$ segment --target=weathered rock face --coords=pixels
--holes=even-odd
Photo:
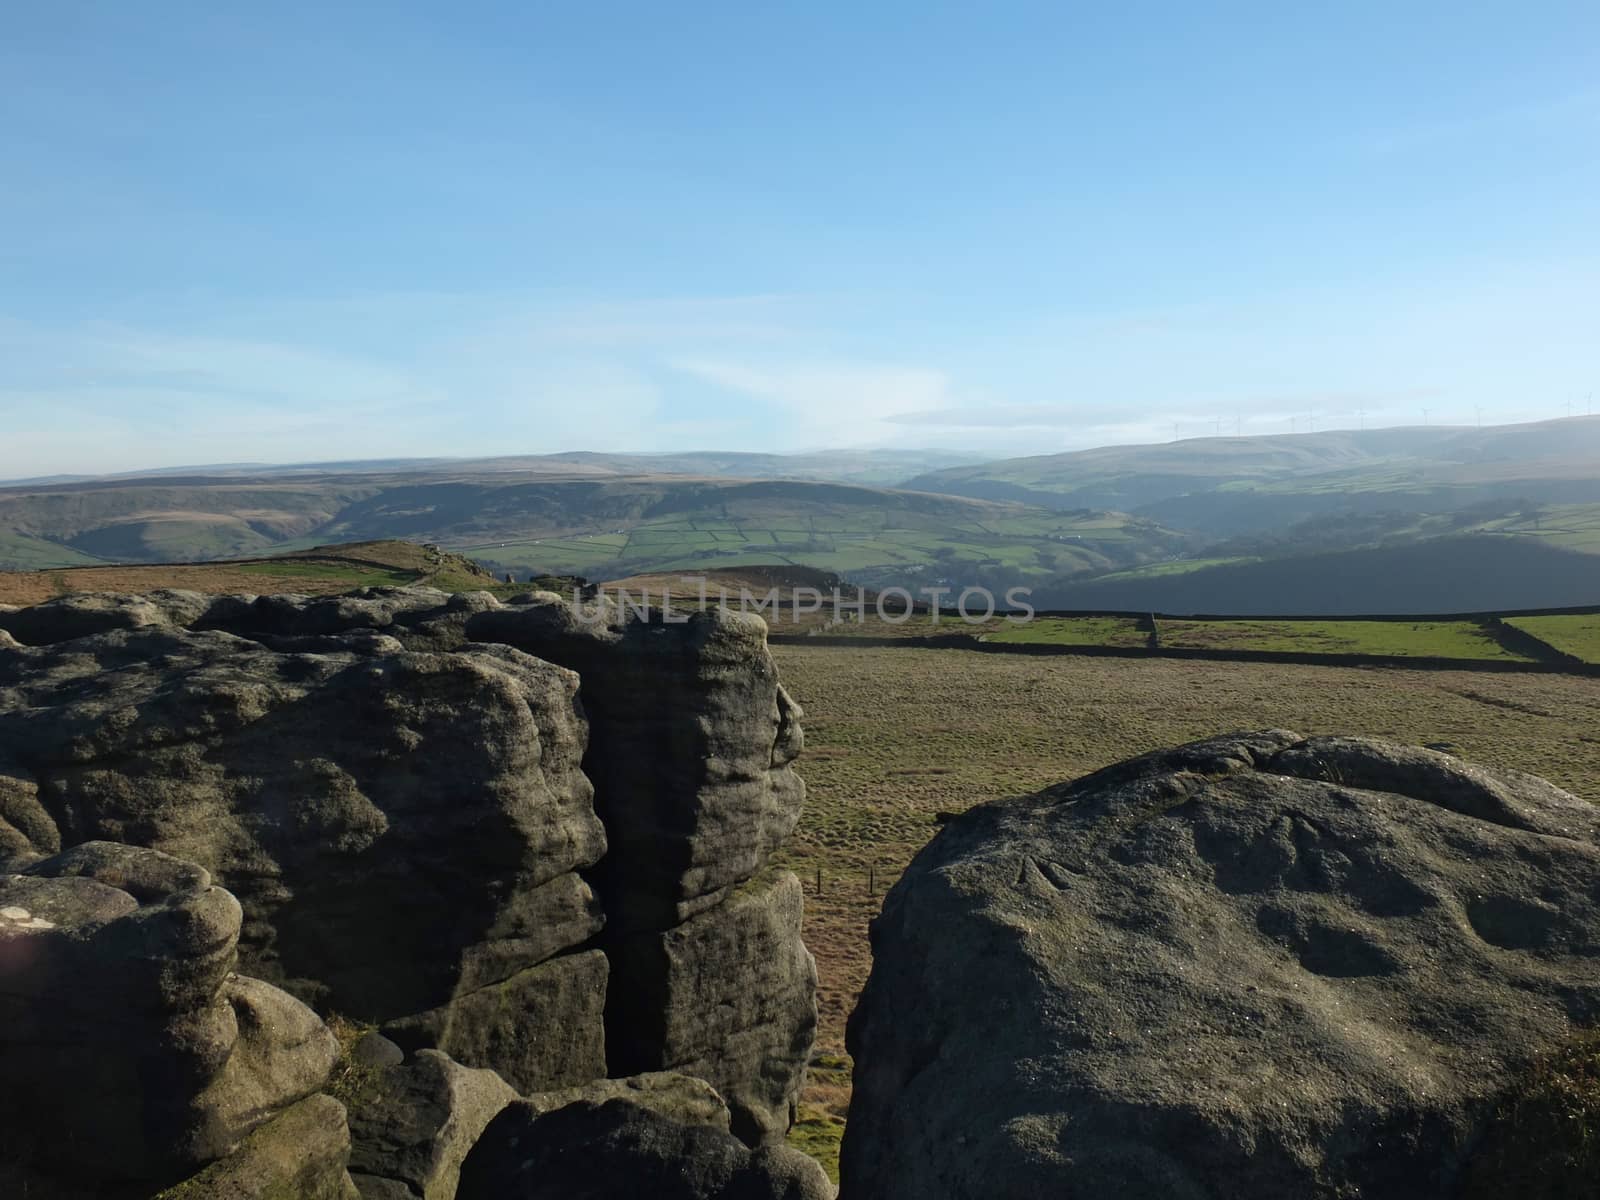
[[[250,637],[281,649],[293,649],[295,640],[362,633],[391,636],[410,649],[456,649],[463,640],[464,623],[474,613],[499,606],[490,593],[450,593],[426,587],[375,587],[351,595],[318,597],[296,595],[216,596],[175,589],[142,594],[84,593],[57,598],[31,607],[0,609],[0,628],[25,645],[48,645],[100,633],[153,627],[219,629]]]
[[[213,599],[199,593],[180,590],[164,590],[141,595],[110,593],[84,593],[60,597],[34,606],[0,611],[0,627],[19,643],[30,645],[43,645],[106,632],[141,628],[183,626],[203,618]]]
[[[462,1166],[458,1200],[610,1200],[625,1196],[649,1197],[653,1200],[832,1200],[835,1191],[821,1167],[801,1153],[781,1145],[751,1149],[717,1126],[683,1124],[649,1107],[623,1099],[600,1101],[580,1100],[546,1113],[528,1102],[515,1102],[495,1117]]]
[[[143,1194],[236,1152],[255,1131],[322,1088],[335,1059],[335,1040],[314,1013],[278,988],[233,973],[241,921],[240,905],[202,869],[154,851],[109,843],[89,843],[0,878],[0,1156],[9,1169],[33,1172],[24,1195]],[[342,1108],[326,1097],[314,1097],[338,1112],[322,1139],[333,1147],[319,1169],[344,1196],[349,1186],[338,1144],[349,1152]]]
[[[596,789],[596,806],[608,830],[610,849],[599,876],[612,932],[668,928],[715,905],[730,888],[754,876],[795,826],[803,798],[803,783],[790,765],[802,748],[799,711],[783,690],[765,641],[765,627],[758,617],[718,611],[688,615],[681,623],[668,623],[656,612],[648,620],[610,608],[605,622],[585,623],[570,605],[549,593],[531,604],[483,611],[466,622],[466,634],[475,641],[502,643],[579,672],[591,737],[585,767]]]
[[[733,1132],[750,1143],[780,1140],[793,1122],[792,1105],[814,1041],[816,1022],[814,961],[800,939],[802,900],[800,881],[790,872],[769,869],[731,892],[720,905],[663,932],[638,932],[607,941],[614,979],[634,981],[632,987],[614,989],[607,1009],[608,1053],[613,1072],[650,1071],[662,1063],[710,1082],[727,1101],[733,1115]]]
[[[0,858],[28,859],[93,836],[154,846],[202,863],[237,894],[247,913],[242,949],[250,968],[316,1003],[374,1022],[409,1052],[435,1046],[466,1066],[491,1067],[524,1093],[613,1075],[682,1068],[710,1081],[729,1098],[733,1131],[750,1142],[779,1139],[789,1125],[815,1028],[815,968],[801,941],[799,881],[766,865],[797,819],[804,788],[790,764],[801,749],[800,712],[780,687],[760,619],[715,612],[672,623],[611,610],[592,624],[548,592],[507,608],[487,594],[453,596],[425,589],[372,589],[348,597],[206,597],[191,593],[74,597],[0,615],[16,641],[0,658]]]
[[[709,1080],[730,1103],[734,1133],[752,1143],[780,1139],[790,1124],[816,1026],[815,967],[800,938],[801,899],[798,879],[764,866],[798,819],[804,786],[790,765],[801,749],[800,712],[780,686],[760,618],[715,610],[670,620],[595,607],[588,623],[559,597],[535,594],[524,605],[485,610],[466,621],[468,638],[510,645],[577,671],[591,735],[585,763],[611,847],[596,876],[608,917],[603,943],[612,965],[606,1031],[611,1070],[618,1074],[679,1069]]]
[[[873,929],[874,970],[848,1030],[856,1083],[842,1159],[845,1195],[856,1198],[899,1196],[1449,1197],[1499,1095],[1539,1055],[1600,1018],[1600,812],[1535,777],[1481,771],[1446,755],[1378,742],[1272,732],[1225,737],[1134,760],[1028,798],[981,805],[944,829],[891,892]]]
[[[388,638],[311,653],[283,652],[222,632],[151,626],[0,653],[0,846],[21,857],[96,838],[151,846],[204,865],[238,897],[248,914],[242,947],[247,968],[313,1001],[362,1018],[405,1023],[413,1043],[435,1044],[474,1066],[514,1043],[518,1053],[492,1062],[519,1088],[555,1087],[604,1074],[602,1015],[606,967],[599,951],[564,953],[590,939],[603,923],[598,901],[577,871],[598,861],[606,845],[580,765],[585,732],[572,673],[501,646],[449,653],[407,652]],[[535,998],[560,1000],[536,1033],[515,1005]]]
[[[363,1103],[351,1110],[350,1123],[353,1148],[349,1167],[364,1200],[419,1197],[423,1200],[449,1200],[456,1195],[460,1164],[485,1127],[517,1094],[493,1070],[464,1068],[439,1051],[423,1050],[406,1062],[379,1071]]]
[[[345,1166],[351,1148],[342,1105],[320,1093],[297,1103],[251,1133],[234,1152],[179,1186],[177,1195],[215,1200],[361,1200]]]

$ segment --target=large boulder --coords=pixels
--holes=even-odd
[[[836,1192],[819,1163],[782,1144],[751,1149],[715,1125],[683,1124],[660,1112],[625,1099],[581,1100],[547,1112],[525,1102],[512,1103],[492,1121],[462,1166],[458,1200],[615,1200],[619,1197],[648,1197],[652,1200],[832,1200]]]
[[[1444,754],[1362,739],[1310,738],[1273,731],[1224,737],[1134,760],[1033,796],[981,805],[943,829],[891,892],[872,931],[874,966],[847,1035],[856,1075],[841,1167],[848,1197],[1066,1196],[1089,1197],[1446,1197],[1454,1194],[1498,1103],[1541,1058],[1600,1020],[1600,813],[1537,777],[1478,769]]]
[[[0,1154],[0,1161],[54,1182],[31,1188],[40,1197],[87,1187],[110,1195],[151,1190],[235,1152],[257,1129],[322,1088],[335,1059],[336,1041],[314,1013],[277,987],[233,973],[242,914],[237,902],[202,869],[152,850],[93,842],[0,877]]]
[[[519,1089],[551,1088],[603,1075],[604,958],[581,947],[602,927],[601,906],[578,871],[599,861],[606,842],[580,765],[586,733],[573,673],[499,645],[445,653],[403,651],[389,638],[315,652],[281,652],[232,634],[155,625],[0,652],[0,849],[19,861],[85,840],[106,839],[153,847],[201,864],[240,899],[246,914],[241,950],[249,970],[319,1004],[372,1021],[408,1022],[415,1040],[438,1046],[469,1065],[498,1067]],[[563,1007],[529,1013],[536,998],[553,998]]]
[[[351,1107],[349,1119],[353,1148],[349,1165],[355,1182],[365,1200],[409,1199],[452,1200],[456,1193],[460,1164],[489,1122],[517,1095],[493,1070],[465,1068],[437,1050],[422,1050],[406,1062],[378,1070],[365,1088],[361,1103]]]
[[[300,1101],[252,1132],[232,1154],[158,1196],[154,1200],[363,1200],[345,1167],[350,1154],[350,1139],[342,1104],[320,1093]]]

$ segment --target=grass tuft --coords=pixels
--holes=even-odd
[[[1501,1104],[1465,1174],[1462,1200],[1581,1200],[1590,1200],[1600,1193],[1600,1030],[1581,1033],[1531,1071],[1518,1088]]]

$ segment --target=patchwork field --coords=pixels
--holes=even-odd
[[[806,938],[820,970],[820,1069],[813,1073],[795,1140],[825,1155],[841,1129],[850,1091],[843,1024],[871,965],[866,929],[888,885],[937,830],[936,814],[1075,777],[1131,755],[1230,729],[1281,726],[1305,733],[1355,732],[1415,743],[1436,743],[1484,764],[1536,772],[1583,796],[1600,801],[1600,679],[1546,674],[1457,672],[1154,660],[1015,656],[949,649],[774,646],[785,685],[805,709],[807,806],[781,857],[806,882]]]
[[[1002,571],[1022,577],[1101,571],[1163,553],[1180,540],[1153,526],[1115,513],[1075,514],[996,510],[981,520],[903,510],[843,510],[835,515],[758,515],[747,519],[691,514],[577,536],[451,544],[453,548],[500,569],[565,571],[605,580],[639,574],[772,564],[801,565],[850,576],[866,583]]]

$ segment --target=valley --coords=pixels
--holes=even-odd
[[[862,586],[1030,587],[1038,608],[1188,612],[1365,614],[1559,607],[1600,599],[1600,419],[1576,417],[1528,425],[1465,429],[1441,427],[1188,440],[981,463],[938,452],[874,450],[800,454],[562,454],[469,460],[402,460],[277,467],[248,465],[0,485],[0,567],[18,571],[221,560],[296,552],[334,543],[396,539],[433,543],[471,558],[499,577],[559,573],[601,581],[642,574],[772,565],[820,569]]]

